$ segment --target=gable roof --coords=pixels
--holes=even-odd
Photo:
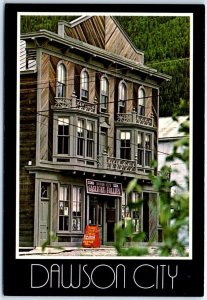
[[[102,16],[84,15],[68,23],[69,22],[64,21],[60,21],[58,24],[58,34],[64,37],[71,37],[92,45],[114,53],[133,60],[138,63],[144,64],[144,53],[136,48],[135,46],[124,31],[116,19],[112,16]]]

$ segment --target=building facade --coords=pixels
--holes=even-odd
[[[157,196],[148,179],[148,173],[158,171],[151,167],[151,161],[157,158],[158,138],[159,92],[160,85],[171,78],[144,65],[144,53],[136,49],[115,18],[111,16],[83,16],[70,23],[59,21],[57,34],[46,30],[21,35],[21,48],[25,47],[25,51],[21,50],[20,95],[20,159],[19,232],[19,247],[41,246],[47,239],[51,245],[80,246],[86,225],[93,224],[99,225],[101,244],[106,245],[114,242],[114,225],[126,217],[131,217],[136,231],[144,230],[146,234],[145,241],[158,240],[158,209]],[[126,186],[136,176],[144,191],[140,194],[135,192],[126,197]],[[129,212],[128,201],[138,201],[141,197],[145,200],[140,208]],[[157,208],[156,212],[150,208],[150,201]],[[50,238],[50,231],[56,238]]]

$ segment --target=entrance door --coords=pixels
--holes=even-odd
[[[114,242],[114,230],[115,224],[117,221],[117,212],[119,205],[117,204],[118,202],[117,198],[113,197],[101,196],[91,196],[90,194],[89,203],[89,224],[92,225],[97,225],[99,226],[100,238],[101,244],[106,244]]]
[[[114,229],[116,220],[116,216],[115,199],[111,197],[106,201],[107,206],[106,209],[106,224],[107,230],[106,228],[107,234],[107,242],[114,242]]]
[[[41,194],[39,216],[39,238],[40,246],[45,242],[49,240],[49,234],[48,236],[49,228],[49,184],[47,183],[41,183]]]
[[[100,239],[101,244],[103,244],[103,209],[104,205],[103,202],[96,197],[90,197],[89,212],[89,224],[92,225],[98,225],[99,229],[99,233]]]

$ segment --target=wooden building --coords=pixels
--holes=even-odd
[[[126,217],[132,217],[136,232],[143,229],[146,233],[146,240],[158,240],[158,215],[149,203],[153,202],[158,212],[157,195],[153,190],[148,179],[148,172],[157,172],[151,166],[151,160],[157,158],[159,95],[160,84],[171,78],[144,65],[144,53],[136,48],[113,16],[83,16],[70,23],[63,21],[58,22],[58,33],[42,30],[32,33],[22,34],[21,45],[26,47],[25,52],[21,51],[20,94],[20,194],[19,225],[19,247],[41,246],[46,240],[50,240],[50,245],[81,246],[84,230],[87,224],[98,224],[100,231],[101,244],[106,245],[112,243],[115,237],[113,231],[115,223]],[[127,185],[135,176],[143,188],[142,194],[132,193],[130,201],[137,201],[141,196],[145,200],[140,208],[135,211],[130,212],[127,205],[128,201],[125,192]],[[49,239],[49,231],[56,235],[56,239]]]

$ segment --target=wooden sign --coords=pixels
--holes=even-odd
[[[99,248],[100,246],[99,229],[97,225],[87,225],[85,231],[82,243],[82,247],[89,248]]]
[[[86,179],[86,185],[87,193],[90,194],[106,195],[108,196],[121,197],[122,195],[122,184],[120,183],[110,182],[100,181],[96,180]]]

